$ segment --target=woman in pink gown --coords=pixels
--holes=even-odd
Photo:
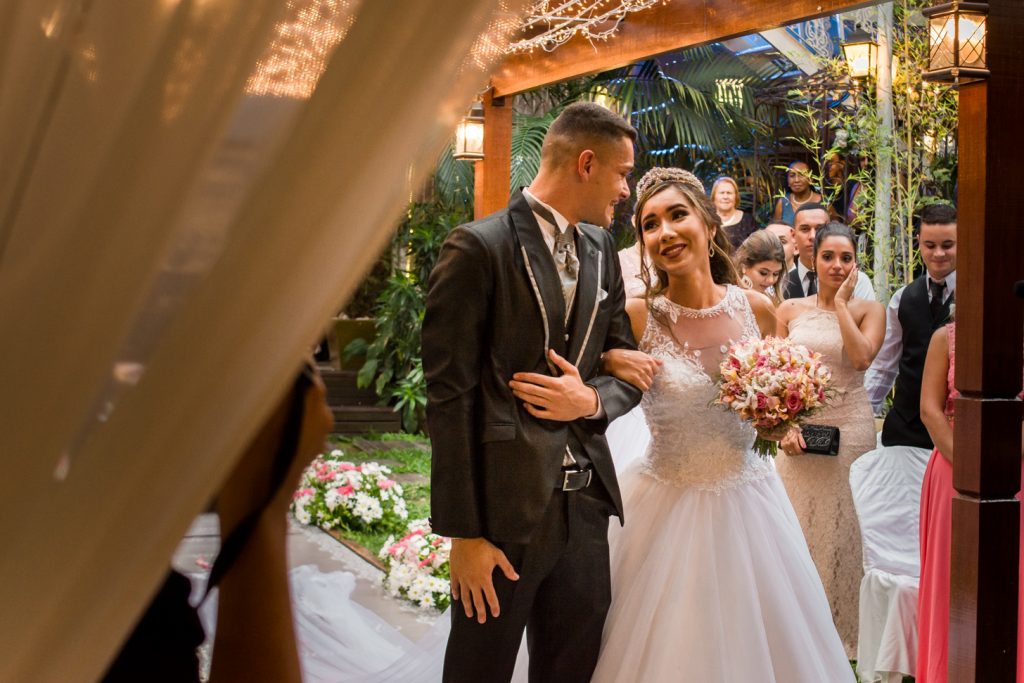
[[[951,510],[954,491],[952,482],[953,400],[957,394],[953,384],[954,372],[955,326],[950,324],[936,332],[930,344],[922,380],[921,416],[935,445],[925,473],[922,487],[920,519],[920,550],[921,554],[918,615],[918,648],[916,679],[919,683],[944,683],[947,679],[951,537]]]
[[[920,570],[918,620],[918,653],[915,680],[919,683],[946,683],[947,677],[949,622],[951,536],[951,509],[954,494],[952,462],[953,448],[953,400],[959,395],[954,386],[955,325],[951,323],[936,332],[930,344],[922,380],[921,417],[935,445],[925,473],[922,488],[920,518]],[[1024,681],[1024,629],[1018,627],[1017,680]],[[1022,514],[1022,530],[1021,549],[1024,558],[1024,514]],[[1018,614],[1024,613],[1024,603],[1019,594]]]

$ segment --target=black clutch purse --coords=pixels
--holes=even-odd
[[[802,436],[806,444],[805,453],[834,456],[838,455],[840,440],[840,430],[836,427],[828,425],[810,424],[804,424],[800,426]]]

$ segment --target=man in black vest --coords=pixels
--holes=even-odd
[[[454,682],[497,682],[510,680],[525,627],[530,652],[530,681],[588,682],[595,667],[610,596],[607,531],[609,515],[623,516],[621,498],[604,432],[609,422],[629,411],[641,399],[641,391],[611,376],[598,376],[602,352],[614,348],[636,349],[624,307],[625,293],[614,243],[608,230],[616,204],[629,198],[627,179],[633,166],[636,131],[621,118],[591,102],[569,105],[550,127],[543,143],[540,172],[528,188],[514,193],[506,209],[451,231],[431,275],[422,332],[423,362],[427,386],[427,419],[432,440],[431,509],[434,532],[454,537],[450,559],[453,604],[443,679]]]
[[[895,393],[892,406],[884,421],[882,439],[883,446],[908,446],[931,450],[933,444],[920,418],[919,409],[922,374],[928,347],[932,334],[949,320],[956,284],[956,209],[944,204],[933,204],[922,209],[918,248],[927,273],[895,292],[887,308],[887,324],[885,340],[865,378],[867,390],[877,415],[895,381]]]

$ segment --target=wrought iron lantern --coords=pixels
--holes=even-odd
[[[476,102],[471,108],[468,115],[458,124],[455,137],[455,148],[453,154],[454,159],[460,159],[477,161],[484,159],[483,145],[484,133],[484,111],[482,103]]]
[[[988,4],[984,2],[964,2],[955,0],[922,10],[929,23],[929,66],[923,76],[927,80],[955,82],[985,78],[990,74],[987,66],[986,43]]]
[[[877,64],[878,44],[869,33],[865,31],[858,25],[855,31],[848,35],[841,45],[844,57],[848,65],[851,77],[856,80],[861,80],[874,74]]]

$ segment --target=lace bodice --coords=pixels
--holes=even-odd
[[[718,367],[729,345],[745,337],[760,336],[757,324],[745,294],[739,288],[730,285],[721,301],[713,307],[699,310],[687,309],[662,296],[655,298],[640,345],[641,350],[664,361],[642,401],[643,411],[653,438],[641,468],[649,475],[667,484],[717,491],[767,476],[772,470],[771,465],[758,457],[750,449],[756,435],[752,427],[723,407],[710,405],[717,395]]]

